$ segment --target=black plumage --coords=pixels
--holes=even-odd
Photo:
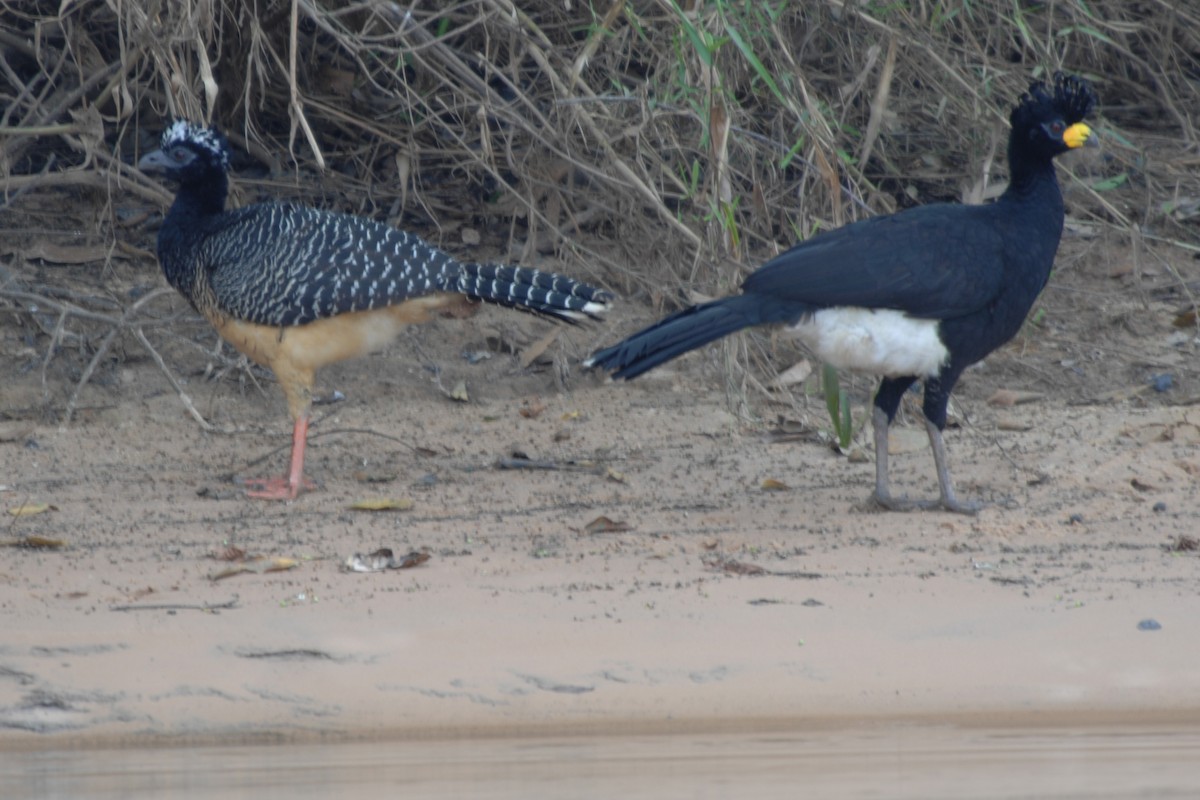
[[[166,279],[240,351],[276,372],[295,422],[291,471],[285,479],[264,480],[255,496],[290,499],[299,492],[314,371],[322,366],[384,346],[404,325],[422,322],[432,313],[480,300],[572,322],[603,316],[612,295],[567,277],[516,266],[462,263],[414,235],[365,218],[291,204],[266,202],[227,211],[229,152],[225,138],[214,129],[178,120],[163,133],[160,149],[144,156],[138,165],[144,170],[162,173],[180,186],[158,236],[158,255]]]
[[[1048,279],[1062,232],[1065,209],[1053,166],[1054,156],[1095,139],[1083,120],[1094,108],[1096,97],[1087,80],[1059,75],[1052,86],[1034,82],[1012,111],[1008,156],[1010,184],[998,200],[988,205],[933,204],[853,223],[800,243],[767,262],[744,281],[741,294],[683,310],[613,346],[595,353],[586,364],[612,371],[614,378],[632,379],[655,366],[742,328],[771,323],[788,324],[826,363],[884,375],[873,402],[877,466],[875,498],[889,509],[922,505],[891,496],[887,484],[886,434],[905,391],[917,380],[925,381],[924,413],[938,472],[941,505],[954,511],[972,511],[976,506],[958,501],[949,477],[942,438],[949,396],[962,371],[1014,337]]]

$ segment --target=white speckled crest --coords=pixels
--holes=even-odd
[[[183,119],[174,122],[163,131],[160,147],[164,150],[179,143],[187,142],[197,146],[207,151],[215,157],[222,167],[228,168],[229,159],[228,150],[225,139],[216,129],[203,126]]]

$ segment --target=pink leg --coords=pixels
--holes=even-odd
[[[290,469],[286,476],[259,479],[247,478],[242,481],[243,485],[257,487],[247,491],[247,496],[258,499],[279,500],[294,500],[302,489],[309,490],[316,488],[312,483],[303,479],[303,467],[309,419],[308,413],[296,418],[294,426]]]

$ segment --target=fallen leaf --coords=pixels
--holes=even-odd
[[[627,476],[623,473],[611,468],[607,468],[605,474],[606,479],[623,484],[628,484]]]
[[[520,360],[520,366],[524,369],[532,365],[549,347],[557,338],[562,330],[554,328],[523,351]]]
[[[634,530],[631,526],[624,522],[618,521],[614,521],[605,516],[600,516],[588,523],[583,529],[585,533],[592,534],[607,533],[626,532]]]
[[[519,415],[525,418],[534,419],[541,415],[546,409],[546,405],[539,400],[523,403],[519,410]]]
[[[353,473],[353,476],[356,481],[364,483],[389,483],[395,481],[398,477],[398,473],[387,471],[374,471],[358,470]]]
[[[1017,405],[1033,402],[1043,399],[1044,395],[1040,393],[1034,392],[1004,389],[999,389],[988,398],[987,404],[994,407],[1011,407]]]
[[[60,549],[66,546],[65,540],[53,539],[34,535],[8,540],[0,541],[0,546],[7,547],[15,547],[31,549]]]
[[[275,557],[270,559],[265,558],[253,560],[224,569],[209,575],[209,580],[214,582],[245,573],[253,573],[258,574],[285,571],[296,568],[301,562],[297,559],[285,557]]]
[[[731,559],[714,561],[710,563],[711,568],[728,573],[728,574],[750,576],[761,576],[769,574],[768,570],[760,566]]]
[[[344,570],[358,573],[380,571],[388,569],[408,569],[427,562],[431,556],[428,552],[413,551],[398,559],[394,557],[393,552],[390,548],[381,548],[366,556],[356,553],[346,559],[344,566]]]
[[[1179,535],[1169,549],[1175,552],[1184,552],[1200,550],[1200,539],[1183,535]]]
[[[223,551],[214,557],[218,560],[235,562],[245,560],[247,554],[245,550],[236,546],[230,545]]]
[[[53,510],[58,510],[54,506],[44,503],[27,503],[8,509],[8,513],[12,516],[17,517],[22,517],[31,516],[44,513]]]
[[[359,500],[351,504],[349,508],[353,510],[376,511],[402,511],[411,510],[415,504],[411,498],[371,498]]]
[[[806,359],[804,359],[778,374],[775,379],[776,383],[782,386],[792,386],[802,383],[810,377],[813,371],[813,365]]]
[[[465,403],[469,402],[469,396],[465,382],[464,380],[459,380],[450,391],[449,398],[452,400]]]
[[[789,490],[790,487],[778,480],[771,478],[769,478],[762,481],[761,488],[766,491],[784,491]]]

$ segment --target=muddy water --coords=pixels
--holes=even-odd
[[[23,752],[0,752],[0,798],[211,798],[215,800],[324,797],[395,798],[633,799],[638,798],[955,798],[1200,798],[1200,725],[1186,728],[990,730],[895,725],[837,731],[749,734],[377,742],[348,744]]]

